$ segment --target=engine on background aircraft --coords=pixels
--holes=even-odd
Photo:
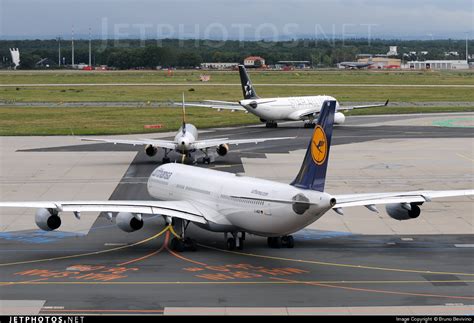
[[[220,144],[222,145],[218,146],[216,150],[219,156],[225,156],[227,154],[229,150],[229,146],[226,144]]]
[[[344,114],[340,112],[336,112],[338,113],[335,113],[334,118],[334,123],[337,124],[342,124],[344,123],[346,118]]]
[[[146,145],[145,149],[145,153],[150,157],[151,157],[155,156],[158,150],[157,148],[150,144]]]

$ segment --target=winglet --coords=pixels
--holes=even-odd
[[[315,128],[299,173],[291,185],[299,188],[324,192],[326,175],[334,121],[334,117],[336,108],[336,101],[334,100],[324,102]]]

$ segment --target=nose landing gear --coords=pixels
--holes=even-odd
[[[233,237],[228,238],[228,234],[227,231],[224,235],[226,241],[227,249],[231,251],[237,249],[239,250],[243,250],[244,246],[245,236],[245,232],[240,232],[240,238],[238,232],[235,232],[231,233]]]

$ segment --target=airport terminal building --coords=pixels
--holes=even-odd
[[[466,60],[428,60],[424,61],[409,61],[402,65],[402,69],[409,69],[422,70],[427,69],[427,70],[431,69],[436,70],[464,70],[469,69],[469,65]]]

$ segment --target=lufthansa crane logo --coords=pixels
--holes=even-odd
[[[313,134],[311,145],[311,153],[313,160],[317,165],[321,165],[325,162],[327,154],[328,147],[327,144],[327,138],[325,133],[322,127],[318,125],[315,130]]]

